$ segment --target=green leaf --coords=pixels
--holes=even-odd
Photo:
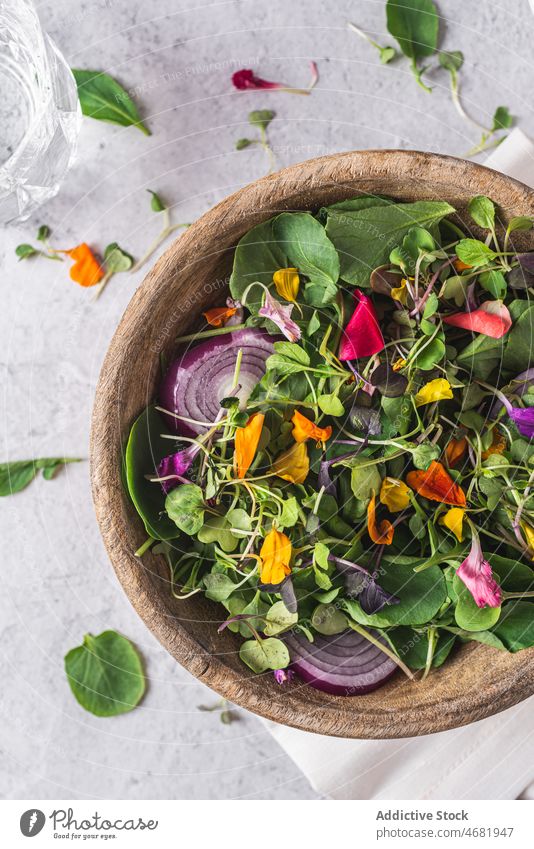
[[[321,327],[321,323],[316,309],[314,311],[309,321],[306,329],[306,333],[308,337],[312,337]]]
[[[252,520],[248,512],[241,508],[235,508],[227,512],[226,517],[229,526],[236,537],[241,538],[246,538],[252,529]]]
[[[441,450],[439,446],[428,443],[418,445],[412,452],[412,460],[416,469],[427,470],[432,462],[440,457]]]
[[[420,353],[416,353],[413,359],[419,369],[426,371],[431,370],[434,366],[442,361],[446,353],[446,347],[444,342],[437,335],[433,340],[421,348]]]
[[[371,497],[374,490],[375,495],[379,492],[381,484],[381,477],[376,464],[364,466],[364,464],[369,462],[369,458],[357,456],[351,459],[351,488],[353,493],[356,498],[362,501],[368,501]]]
[[[321,569],[326,570],[329,568],[329,560],[330,550],[325,544],[320,542],[316,542],[314,546],[314,551],[313,556],[314,564],[318,565]]]
[[[100,717],[114,716],[130,711],[139,703],[145,691],[145,680],[139,655],[130,641],[116,632],[108,629],[96,637],[86,633],[82,645],[70,650],[65,657],[65,669],[70,687],[76,699],[83,708],[93,714]]]
[[[248,118],[249,122],[252,126],[256,126],[265,131],[270,123],[275,117],[275,112],[271,110],[254,110],[249,113]]]
[[[146,135],[151,135],[150,131],[141,120],[136,106],[123,87],[108,74],[96,71],[72,69],[77,86],[82,113],[86,116],[124,126],[135,126]]]
[[[503,129],[508,129],[512,127],[513,123],[513,117],[506,106],[499,106],[494,113],[492,127],[492,131],[497,131]]]
[[[130,270],[134,263],[134,260],[132,256],[121,248],[115,241],[106,247],[104,253],[104,258],[106,270],[113,273],[124,272]]]
[[[230,280],[230,292],[233,299],[242,301],[244,292],[252,282],[258,281],[267,286],[271,286],[274,272],[290,266],[287,257],[278,243],[275,239],[272,228],[274,219],[270,219],[249,230],[240,240],[235,251],[232,274]],[[255,286],[250,289],[246,299],[246,304],[252,312],[257,312],[261,305],[263,294],[261,287]]]
[[[335,604],[319,604],[313,612],[311,619],[311,624],[318,633],[327,636],[329,636],[341,633],[349,628],[347,617]]]
[[[69,463],[80,462],[80,458],[64,458],[40,458],[0,463],[0,497],[7,496],[17,493],[25,489],[42,469],[45,480],[51,480],[60,467]]]
[[[386,5],[387,21],[387,26],[390,33],[397,41],[403,53],[412,60],[412,69],[419,84],[426,88],[421,81],[422,70],[417,67],[417,63],[420,59],[432,55],[437,49],[439,26],[439,20],[435,4],[430,0],[388,0]]]
[[[323,291],[323,304],[329,303],[334,300],[337,294],[337,281],[339,277],[339,259],[336,249],[326,234],[324,228],[310,213],[283,213],[274,219],[273,228],[274,234],[282,250],[286,253],[290,266],[298,267],[299,273],[307,276],[313,285],[320,286]]]
[[[147,480],[147,476],[156,476],[159,463],[169,452],[169,441],[159,436],[165,428],[162,418],[153,406],[149,406],[140,415],[131,428],[125,452],[125,482],[131,499],[144,524],[148,535],[159,540],[173,539],[178,536],[176,525],[165,513],[165,498],[160,484]]]
[[[264,631],[267,636],[274,636],[292,627],[298,622],[298,613],[292,613],[288,611],[283,601],[280,600],[270,607],[266,614],[266,622]]]
[[[504,605],[501,619],[493,630],[509,651],[516,652],[534,646],[534,606],[531,602],[523,601],[515,601]]]
[[[501,610],[500,606],[495,608],[486,606],[480,609],[476,604],[470,592],[463,582],[455,575],[453,581],[453,588],[457,596],[457,602],[455,610],[455,619],[459,627],[469,632],[484,631],[488,630],[493,627],[498,620],[500,615]]]
[[[534,219],[529,216],[517,216],[510,219],[507,229],[509,233],[517,231],[527,231],[531,230],[534,225]]]
[[[463,239],[456,245],[455,250],[456,254],[461,261],[470,266],[475,267],[479,267],[488,264],[498,256],[496,252],[492,250],[482,242],[476,239]]]
[[[413,670],[424,669],[427,663],[428,645],[428,631],[422,632],[403,626],[388,631],[387,638],[392,644],[403,661]],[[451,651],[457,635],[442,631],[438,637],[433,658],[432,667],[436,668],[442,665]]]
[[[151,209],[156,212],[160,212],[164,211],[167,207],[159,195],[154,191],[149,189],[147,190],[151,195]]]
[[[464,61],[464,57],[462,51],[440,51],[439,58],[440,65],[454,75],[459,71],[462,66]]]
[[[325,231],[339,253],[341,266],[340,276],[348,283],[355,285],[368,286],[370,273],[375,268],[388,262],[391,250],[400,243],[411,228],[418,226],[427,229],[455,211],[450,204],[440,201],[419,201],[412,203],[388,203],[384,205],[345,211],[330,208]]]
[[[51,233],[51,228],[46,225],[41,225],[38,229],[37,235],[36,237],[38,241],[45,242],[49,237]]]
[[[520,372],[526,368],[524,364],[530,362],[532,355],[532,342],[534,326],[534,304],[520,300],[507,305],[515,322],[505,338],[505,346],[502,358],[502,364],[505,369],[516,372]]]
[[[266,359],[265,366],[267,371],[277,371],[279,375],[300,374],[302,371],[303,365],[293,360],[287,359],[286,357],[279,354],[272,354]]]
[[[310,358],[306,351],[302,347],[295,343],[286,341],[274,342],[275,352],[287,359],[297,363],[301,366],[310,366]]]
[[[237,548],[239,539],[231,530],[231,525],[227,516],[209,516],[198,531],[197,536],[199,541],[206,544],[217,543],[224,552],[232,552]],[[205,508],[202,500],[202,510]],[[172,492],[179,490],[178,488]]]
[[[15,254],[19,257],[19,261],[30,257],[36,255],[41,252],[30,244],[19,244],[15,249]]]
[[[389,46],[379,47],[379,57],[381,64],[387,64],[395,58],[398,52],[393,47]]]
[[[464,641],[475,641],[499,650],[506,650],[505,646],[499,638],[491,631],[484,631],[470,632],[459,628],[454,630],[454,634]]]
[[[505,298],[507,291],[507,283],[503,273],[497,270],[491,270],[489,271],[483,272],[479,275],[478,280],[483,289],[489,292],[493,298],[502,300]]]
[[[344,415],[345,411],[344,407],[338,396],[334,394],[323,394],[318,396],[317,400],[319,407],[323,413],[336,417]]]
[[[432,317],[439,309],[439,301],[438,297],[435,292],[432,292],[429,297],[423,311],[423,318],[428,319]]]
[[[296,497],[293,496],[284,500],[280,516],[277,523],[284,528],[293,527],[297,522],[299,517],[298,504]]]
[[[208,599],[218,602],[223,602],[227,600],[235,590],[236,586],[234,582],[224,573],[211,573],[204,576],[203,581],[206,590],[205,594]]]
[[[235,146],[236,150],[242,150],[250,146],[255,144],[256,142],[247,138],[241,138],[236,141]]]
[[[273,670],[286,668],[290,661],[288,649],[282,641],[275,638],[271,637],[260,641],[252,640],[244,642],[241,646],[239,654],[241,660],[255,672],[259,674],[269,669]]]
[[[357,601],[344,601],[345,607],[352,618],[360,624],[381,627],[392,625],[422,625],[430,621],[436,614],[446,599],[447,595],[446,583],[441,568],[435,565],[417,573],[412,570],[420,561],[414,558],[403,558],[396,556],[391,563],[382,561],[379,582],[382,587],[400,599],[400,604],[388,605],[377,613],[369,616],[363,612]],[[405,559],[412,562],[406,563],[398,562]]]
[[[167,496],[165,502],[165,509],[169,517],[179,529],[190,536],[198,533],[204,524],[205,504],[201,488],[195,484],[182,484],[171,491]]]
[[[495,225],[495,205],[491,199],[482,195],[473,197],[469,202],[468,210],[475,223],[482,228],[492,230]]]

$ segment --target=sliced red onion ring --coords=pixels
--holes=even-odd
[[[383,685],[395,672],[398,668],[397,664],[376,646],[358,633],[349,630],[329,637],[316,635],[314,643],[310,643],[303,634],[294,634],[284,637],[289,650],[291,659],[291,667],[305,682],[318,689],[331,694],[345,696],[366,694]],[[378,632],[369,630],[373,637],[380,639]]]
[[[265,371],[265,361],[274,351],[274,338],[261,329],[248,328],[207,340],[189,349],[171,364],[160,386],[159,399],[161,406],[172,413],[194,422],[186,421],[170,416],[164,416],[172,430],[183,436],[194,437],[206,431],[208,427],[193,422],[214,423],[220,410],[220,401],[231,393],[234,383],[234,375],[238,351],[242,349],[242,358],[238,381],[240,386],[237,394],[243,406]]]

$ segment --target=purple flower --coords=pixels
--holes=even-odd
[[[192,444],[189,448],[183,450],[164,457],[160,462],[157,468],[157,472],[158,478],[164,479],[161,483],[164,493],[167,494],[180,483],[188,483],[183,478],[193,463],[201,447],[197,444]]]
[[[298,341],[302,335],[299,327],[291,318],[291,313],[293,308],[293,304],[283,305],[272,297],[270,293],[266,290],[264,303],[257,314],[273,321],[289,341],[294,342]]]
[[[468,589],[478,607],[483,608],[486,604],[490,607],[499,607],[502,600],[502,592],[500,587],[494,579],[491,566],[484,558],[478,534],[473,527],[471,549],[470,553],[458,569],[456,573]]]
[[[529,439],[534,438],[534,407],[528,407],[524,408],[518,407],[514,407],[506,397],[501,393],[497,391],[497,395],[504,405],[507,411],[508,415],[513,421],[521,435]]]
[[[291,682],[295,676],[295,673],[290,669],[277,669],[279,670],[274,670],[273,674],[276,681],[279,685],[283,685]]]

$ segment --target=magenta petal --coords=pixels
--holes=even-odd
[[[181,482],[180,479],[190,468],[194,461],[197,454],[200,449],[198,445],[192,445],[191,447],[167,456],[162,459],[158,465],[157,472],[159,478],[170,478],[161,481],[161,485],[166,495]]]
[[[509,416],[514,422],[520,434],[529,439],[534,438],[534,408],[530,407],[529,408],[509,407],[508,412]]]
[[[370,298],[357,288],[354,292],[355,308],[352,316],[343,332],[338,356],[339,360],[344,361],[366,357],[378,353],[384,349],[384,342],[373,304]]]
[[[499,607],[502,600],[502,592],[500,587],[494,579],[491,566],[484,558],[478,536],[474,534],[470,553],[460,566],[456,573],[470,592],[477,606],[481,608],[487,605],[491,607]]]
[[[506,334],[512,325],[512,320],[507,307],[500,301],[487,301],[478,308],[470,312],[459,313],[443,317],[444,323],[474,332],[483,334],[492,338],[500,338]]]
[[[284,84],[265,80],[255,75],[251,69],[242,69],[232,74],[232,82],[235,88],[239,90],[273,90],[285,88]]]

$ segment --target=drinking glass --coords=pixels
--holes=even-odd
[[[32,0],[0,0],[0,225],[25,220],[37,207],[57,193],[62,179],[73,161],[81,117],[75,80],[65,60],[53,42],[42,29]]]

